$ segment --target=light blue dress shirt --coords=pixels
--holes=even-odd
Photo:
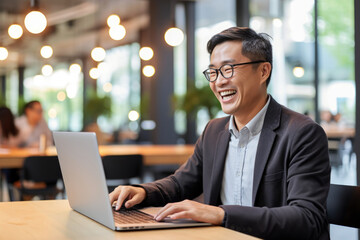
[[[224,170],[221,192],[221,200],[224,205],[231,205],[252,206],[252,202],[253,180],[255,160],[260,134],[263,126],[265,115],[270,101],[269,97],[268,100],[264,107],[260,110],[254,118],[250,121],[239,131],[238,130],[235,125],[233,116],[230,117],[229,130],[231,134]]]

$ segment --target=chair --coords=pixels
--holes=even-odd
[[[24,196],[39,196],[43,199],[50,199],[55,198],[56,194],[62,191],[57,188],[57,181],[62,179],[62,176],[58,158],[57,156],[31,156],[24,159],[24,163],[22,168],[20,172],[20,180],[19,184],[15,184],[20,193],[21,200],[24,200]]]
[[[107,155],[102,158],[103,166],[106,178],[108,180],[123,180],[123,184],[130,184],[129,179],[137,177],[142,179],[143,167],[143,156],[134,154],[135,155]],[[108,182],[108,186],[109,192],[113,191],[117,185],[112,185]]]
[[[150,173],[151,172],[155,180],[161,179],[173,174],[180,166],[179,164],[164,164],[160,165],[148,166],[147,169]]]
[[[349,227],[360,228],[360,186],[350,186],[330,184],[330,189],[327,200],[327,206],[328,220],[330,224],[340,225]]]

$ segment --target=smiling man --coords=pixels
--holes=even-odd
[[[110,195],[110,202],[117,201],[117,206],[131,207],[137,204],[144,206],[164,206],[155,217],[159,221],[167,217],[175,219],[188,218],[223,226],[265,239],[329,239],[328,226],[326,218],[326,200],[330,183],[330,168],[326,135],[320,126],[304,115],[294,112],[279,104],[267,93],[267,87],[270,81],[272,66],[272,47],[266,35],[259,34],[248,28],[233,27],[213,36],[208,43],[208,50],[210,54],[210,64],[208,69],[203,72],[214,94],[221,104],[223,112],[228,113],[229,117],[211,120],[196,143],[195,150],[191,158],[171,176],[157,181],[136,186],[119,186]],[[204,197],[204,204],[190,200],[202,193]]]

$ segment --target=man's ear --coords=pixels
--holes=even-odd
[[[261,69],[261,76],[262,80],[260,81],[265,82],[266,82],[266,81],[270,75],[271,71],[271,64],[268,62],[263,62],[265,63],[261,64],[260,71]]]

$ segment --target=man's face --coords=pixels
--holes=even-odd
[[[34,124],[35,124],[39,123],[42,118],[43,110],[41,104],[37,103],[35,103],[31,108],[27,109],[26,115],[28,119],[28,121]]]
[[[227,79],[225,78],[219,73],[216,82],[210,82],[210,86],[213,92],[221,104],[222,109],[224,113],[235,115],[243,113],[244,114],[248,114],[251,109],[263,100],[264,94],[266,95],[266,80],[262,68],[264,63],[259,63],[255,64],[251,64],[238,66],[234,66],[234,73],[232,77]],[[235,64],[247,62],[252,62],[249,58],[242,55],[242,43],[239,41],[226,41],[216,46],[211,55],[209,67],[218,69],[225,64]],[[254,61],[259,60],[263,60],[261,59],[254,59]]]

